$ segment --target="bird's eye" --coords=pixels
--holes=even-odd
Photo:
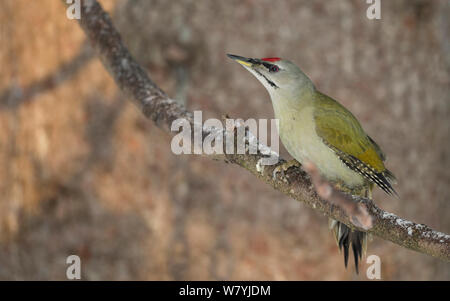
[[[279,67],[275,65],[271,65],[269,69],[269,72],[278,72],[279,71]]]

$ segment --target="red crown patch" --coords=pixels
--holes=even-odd
[[[274,62],[281,60],[281,58],[277,57],[270,57],[266,58],[262,58],[261,60],[263,61]]]

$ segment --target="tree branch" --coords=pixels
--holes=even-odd
[[[241,166],[271,186],[296,200],[300,201],[330,217],[357,229],[364,230],[363,227],[370,228],[368,232],[399,245],[450,262],[450,235],[435,231],[427,226],[402,219],[391,213],[386,212],[379,208],[369,199],[352,196],[346,196],[353,202],[358,202],[357,207],[346,207],[350,203],[343,201],[333,202],[329,200],[331,196],[336,196],[338,192],[330,191],[329,197],[320,198],[314,189],[310,178],[307,173],[300,168],[290,168],[281,179],[272,177],[275,166],[261,166],[259,161],[265,157],[261,154],[253,155],[249,154],[239,155],[214,155],[214,159],[220,159]],[[121,90],[130,94],[135,102],[147,118],[151,119],[160,127],[168,131],[173,121],[180,118],[186,118],[194,127],[192,114],[169,97],[154,83],[150,79],[145,71],[132,57],[124,45],[109,16],[96,0],[84,0],[82,4],[81,18],[79,22],[91,43],[98,53],[104,65],[119,86]],[[350,215],[354,215],[361,210],[370,216],[370,223],[353,223]],[[211,129],[203,128],[204,137]],[[316,178],[316,184],[320,186],[324,183]],[[337,200],[346,199],[342,192]],[[314,168],[310,169],[315,177]]]

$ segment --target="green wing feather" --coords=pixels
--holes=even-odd
[[[392,195],[396,193],[391,184],[396,180],[393,174],[385,168],[384,164],[385,156],[381,149],[364,131],[357,119],[343,106],[333,99],[317,91],[315,100],[319,104],[315,106],[314,115],[317,133],[330,148],[334,150],[344,164],[345,164],[351,169],[359,173],[372,182],[376,184],[387,193]]]
[[[384,152],[381,149],[377,143],[369,136],[367,136],[369,140],[370,140],[373,145],[375,149],[375,150],[379,156],[382,159],[383,163],[386,159],[386,156]]]

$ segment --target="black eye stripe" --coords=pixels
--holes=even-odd
[[[279,67],[277,65],[264,62],[263,63],[262,62],[263,66],[267,68],[269,72],[277,72],[279,71]]]

